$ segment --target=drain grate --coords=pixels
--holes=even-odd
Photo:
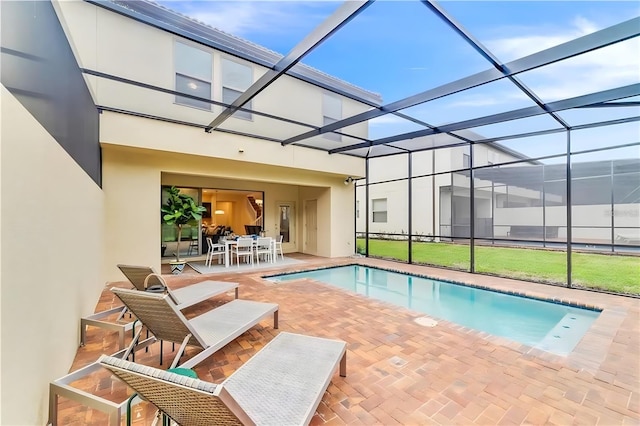
[[[427,327],[434,327],[439,323],[432,318],[424,316],[426,317],[420,317],[413,320],[419,325]]]

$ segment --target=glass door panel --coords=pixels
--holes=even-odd
[[[295,208],[295,204],[292,202],[277,202],[278,216],[278,222],[276,226],[277,235],[282,236],[283,250],[288,251],[297,251],[296,242],[296,231]]]

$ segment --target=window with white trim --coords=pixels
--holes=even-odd
[[[327,93],[323,93],[323,103],[322,107],[323,115],[323,120],[322,125],[324,126],[338,121],[342,119],[342,101],[340,97],[334,94]],[[342,141],[341,135],[331,132],[322,134],[324,138],[336,141]]]
[[[198,48],[176,41],[174,47],[175,91],[207,99],[211,99],[212,95],[211,89],[212,71],[212,57],[210,53]],[[208,110],[212,109],[210,103],[176,95],[175,100],[177,104],[185,105]]]
[[[234,61],[226,58],[222,58],[222,102],[229,104],[233,103],[237,98],[253,84],[253,70],[251,66]],[[238,109],[233,115],[233,117],[240,118],[248,120],[252,120],[252,113]],[[252,101],[248,101],[242,108],[252,109]]]
[[[387,223],[387,201],[386,197],[381,199],[372,199],[372,222],[377,223]]]

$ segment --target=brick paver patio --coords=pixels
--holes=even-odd
[[[640,300],[636,299],[491,277],[370,259],[324,259],[301,255],[292,255],[306,263],[284,269],[297,270],[338,264],[360,263],[552,299],[559,299],[602,308],[603,312],[573,352],[567,358],[554,355],[441,320],[434,328],[413,321],[426,315],[309,280],[302,280],[276,285],[262,279],[265,270],[239,274],[231,269],[229,273],[206,276],[191,271],[180,276],[166,276],[170,285],[176,287],[206,279],[240,282],[240,298],[279,303],[280,307],[280,330],[273,330],[271,320],[266,320],[200,364],[196,369],[200,379],[218,382],[228,376],[281,331],[286,331],[342,339],[348,343],[347,378],[335,375],[311,424],[558,424],[640,424]],[[90,327],[87,345],[79,349],[71,371],[94,360],[102,353],[114,353],[117,349],[117,335]],[[107,424],[106,415],[61,398],[59,422],[65,425]],[[124,399],[129,391],[122,384],[101,372],[73,385],[116,401]],[[151,424],[155,408],[143,402],[134,408],[135,425]],[[212,299],[186,311],[187,317],[212,308],[233,298],[232,294]],[[156,342],[147,353],[140,351],[135,361],[159,367],[159,346]],[[96,310],[102,310],[120,304],[106,288]],[[165,369],[173,358],[171,344],[164,344]],[[197,351],[190,348],[187,357]]]

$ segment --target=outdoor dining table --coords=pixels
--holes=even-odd
[[[225,266],[226,268],[230,267],[231,263],[231,247],[237,244],[237,238],[233,238],[224,240],[225,248]],[[276,242],[274,238],[271,238],[271,249],[272,253],[271,258],[271,263],[274,263],[276,258]],[[255,248],[257,238],[253,238],[253,245]]]

